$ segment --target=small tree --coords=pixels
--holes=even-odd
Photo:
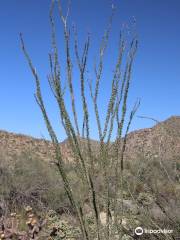
[[[64,32],[64,36],[66,64],[66,74],[68,87],[65,91],[69,91],[71,99],[72,117],[66,106],[65,92],[62,80],[61,64],[59,59],[54,20],[53,15],[54,1],[52,1],[50,12],[50,18],[52,33],[52,44],[53,52],[49,54],[50,68],[50,73],[48,77],[49,84],[58,105],[61,123],[66,133],[74,158],[74,173],[78,181],[78,185],[74,186],[69,178],[65,169],[65,162],[62,156],[57,135],[53,128],[43,100],[40,81],[38,74],[25,47],[22,35],[20,35],[22,48],[31,70],[35,79],[36,87],[36,91],[35,98],[41,110],[48,131],[55,148],[55,161],[63,181],[65,190],[70,203],[74,209],[78,220],[81,234],[78,239],[84,239],[88,240],[93,239],[114,239],[118,236],[120,240],[125,230],[122,225],[123,209],[123,186],[124,154],[126,143],[126,137],[133,117],[140,103],[136,103],[130,114],[124,138],[122,142],[122,133],[126,116],[127,108],[127,102],[133,64],[138,42],[136,36],[132,38],[128,51],[127,52],[126,40],[122,30],[119,39],[119,45],[117,49],[117,57],[111,84],[110,97],[107,101],[107,109],[105,113],[105,122],[101,121],[98,100],[99,94],[104,94],[100,90],[100,84],[103,78],[104,64],[104,58],[109,39],[114,11],[114,7],[112,7],[112,14],[110,18],[108,26],[102,38],[99,51],[98,62],[94,68],[95,83],[94,88],[92,82],[88,80],[88,90],[86,88],[86,80],[87,62],[90,44],[90,37],[89,34],[83,48],[82,57],[80,54],[76,29],[73,27],[74,39],[74,47],[70,44],[70,30],[68,25],[69,9],[69,5],[66,15],[64,15],[60,1],[58,1],[58,9]],[[79,70],[79,74],[81,95],[78,100],[82,102],[83,119],[83,123],[81,127],[77,111],[77,106],[75,96],[75,91],[72,71],[72,53],[73,49],[77,60],[73,65],[77,64]],[[87,100],[86,91],[90,91],[93,106],[98,130],[99,142],[95,152],[90,136],[90,126],[89,117],[91,112]],[[88,222],[88,218],[85,213],[85,199],[90,204],[91,208],[92,227]],[[103,225],[100,218],[102,209],[105,213],[105,218],[106,224]],[[119,193],[121,204],[121,211],[120,213],[118,207]],[[101,192],[97,185],[97,179],[100,179]],[[115,131],[115,139],[112,143],[112,136]],[[126,64],[122,64],[124,57]],[[124,66],[124,71],[121,67]]]

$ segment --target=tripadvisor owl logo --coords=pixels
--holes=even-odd
[[[142,227],[138,227],[134,229],[136,230],[134,231],[136,235],[140,236],[141,235],[144,233],[147,234],[161,234],[161,233],[165,234],[169,234],[173,233],[173,230],[167,229],[148,229],[144,228],[144,230]]]
[[[135,230],[135,234],[140,236],[140,235],[144,234],[142,233],[144,232],[142,227],[137,227]]]

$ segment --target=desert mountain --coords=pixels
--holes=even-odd
[[[173,116],[166,120],[157,124],[153,127],[139,130],[129,133],[127,137],[126,158],[131,159],[136,159],[145,156],[156,157],[160,155],[164,158],[169,159],[174,159],[180,160],[180,116]],[[19,155],[23,153],[34,153],[40,158],[46,161],[51,160],[53,153],[53,146],[51,142],[43,139],[37,139],[32,137],[19,134],[10,133],[5,131],[0,131],[0,155],[6,154],[6,157],[12,158],[15,155]],[[72,161],[72,155],[70,149],[69,144],[67,140],[66,140],[62,142],[61,141],[60,145],[62,152],[64,158],[69,161]],[[97,146],[97,141],[92,141],[93,147]]]
[[[170,160],[171,159],[175,159],[180,160],[180,116],[173,116],[168,119],[155,125],[154,127],[150,128],[143,129],[129,133],[127,137],[126,156],[126,157],[131,159],[135,159],[138,157],[154,157],[161,156],[162,159]]]

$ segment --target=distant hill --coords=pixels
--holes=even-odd
[[[162,158],[167,160],[172,158],[175,159],[180,160],[180,116],[173,116],[168,119],[155,125],[154,127],[150,128],[143,129],[129,133],[127,138],[126,157],[126,158],[135,159],[138,157],[145,156],[156,157],[160,155]]]
[[[18,156],[22,154],[23,153],[30,153],[34,154],[44,161],[51,161],[54,154],[54,149],[53,145],[50,141],[43,139],[39,139],[28,136],[21,134],[10,133],[6,131],[0,131],[0,154],[2,153],[6,155],[7,158],[13,159],[14,156]],[[69,161],[71,161],[71,154],[68,146],[68,142],[65,141],[60,144],[63,154],[64,158],[68,158]]]
[[[149,156],[156,157],[160,154],[163,158],[168,159],[176,158],[176,159],[180,160],[180,116],[174,116],[162,122],[157,124],[153,127],[134,131],[128,134],[127,139],[127,144],[125,156],[128,159],[136,159],[143,156]],[[25,152],[31,152],[35,154],[40,158],[46,161],[51,161],[52,156],[54,152],[53,146],[51,142],[43,139],[38,139],[31,137],[25,135],[19,134],[10,133],[6,131],[0,131],[0,155],[5,154],[11,159],[14,155],[19,155]],[[62,142],[61,141],[60,145],[64,159],[68,161],[72,161],[73,159],[69,145],[68,140],[66,140]],[[92,145],[94,148],[98,146],[98,141],[92,141]]]

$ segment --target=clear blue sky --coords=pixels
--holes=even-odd
[[[159,120],[163,120],[173,115],[180,115],[180,13],[180,0],[114,0],[117,9],[113,24],[110,44],[106,62],[107,67],[106,74],[103,81],[102,88],[104,92],[100,99],[99,104],[102,110],[108,88],[110,74],[113,69],[112,65],[113,61],[112,57],[116,54],[116,45],[119,30],[123,22],[127,22],[134,16],[137,21],[137,30],[139,37],[139,48],[134,67],[130,91],[129,106],[131,107],[137,98],[141,98],[141,104],[137,115],[143,115],[155,118]],[[23,33],[27,48],[32,58],[37,70],[40,74],[42,83],[42,88],[53,124],[61,140],[65,137],[63,132],[59,125],[57,114],[56,106],[48,87],[46,76],[49,72],[48,57],[48,53],[51,49],[50,42],[49,8],[50,4],[50,0],[1,0],[0,3],[0,111],[0,129],[18,133],[28,134],[37,137],[48,136],[40,111],[34,99],[33,93],[35,89],[34,80],[23,55],[20,47],[19,36],[19,32]],[[89,31],[92,33],[90,62],[93,62],[94,58],[97,54],[99,40],[102,35],[111,11],[111,0],[72,0],[71,15],[71,20],[76,23],[79,33],[79,38],[80,42],[85,40],[86,33]],[[131,130],[152,126],[152,122],[135,117]],[[57,18],[59,46],[61,50],[62,43],[60,39],[62,27]],[[96,132],[91,132],[92,139],[97,137]],[[62,0],[64,8],[67,1]],[[93,117],[91,117],[92,126],[94,128]],[[80,118],[82,118],[80,110],[79,112]]]

